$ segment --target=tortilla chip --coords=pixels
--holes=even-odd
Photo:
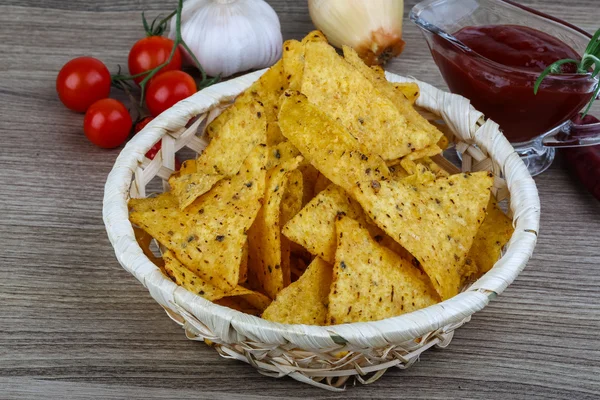
[[[283,54],[282,59],[285,77],[289,88],[295,90],[300,90],[301,86],[302,78],[304,67],[304,45],[298,41],[294,40],[287,40],[283,46]]]
[[[277,122],[277,117],[279,105],[279,99],[284,90],[288,87],[287,81],[284,74],[283,60],[279,60],[252,85],[244,93],[244,95],[248,94],[263,104],[267,123],[267,143],[270,147],[284,140]]]
[[[183,161],[181,166],[180,169],[175,171],[170,175],[169,180],[174,179],[178,177],[196,172],[196,168],[195,159],[192,159]]]
[[[407,118],[401,114],[392,102],[382,94],[359,72],[341,58],[330,45],[324,42],[307,42],[305,46],[305,64],[301,90],[315,106],[333,119],[338,120],[371,153],[379,155],[385,159],[397,158],[436,142],[438,137],[416,129],[408,123]]]
[[[196,166],[196,161],[195,159],[192,159],[188,160],[184,160],[182,164],[180,169],[178,172],[183,175],[188,174],[195,173],[197,169]]]
[[[326,176],[319,172],[314,188],[314,194],[315,196],[321,192],[328,187],[331,183],[331,182]]]
[[[238,284],[244,284],[247,282],[248,276],[248,256],[249,252],[248,247],[248,241],[246,241],[243,247],[242,252],[242,257],[240,265],[239,274]]]
[[[163,258],[165,265],[165,269],[167,273],[176,284],[183,287],[193,293],[202,296],[208,300],[213,301],[225,297],[227,292],[220,289],[206,282],[193,272],[184,266],[175,256],[170,250],[166,250],[163,254]]]
[[[331,181],[341,187],[347,189],[352,188],[356,182],[366,179],[379,179],[386,178],[389,173],[384,161],[380,157],[367,153],[353,136],[339,124],[331,119],[310,103],[305,96],[297,92],[286,91],[279,116],[279,123],[283,133],[296,147],[308,161]]]
[[[143,252],[148,258],[152,262],[160,268],[164,273],[164,262],[162,258],[158,257],[154,254],[150,248],[153,238],[147,233],[143,230],[137,227],[133,227],[135,238]]]
[[[445,133],[440,137],[440,138],[437,144],[437,145],[440,149],[445,150],[447,149],[450,143],[450,142],[448,138]],[[437,128],[437,125],[436,126]],[[441,129],[440,130],[441,132]]]
[[[225,297],[220,299],[213,302],[216,304],[236,310],[249,315],[259,316],[265,308],[258,308],[254,306],[251,302],[246,299],[250,298],[252,299],[256,296],[263,296],[270,301],[267,297],[262,294],[258,292],[253,292],[252,291],[253,295],[248,295]]]
[[[295,282],[281,291],[276,298],[264,312],[262,318],[275,322],[291,324],[325,325],[327,314],[328,298],[330,289],[332,274],[332,268],[329,264],[317,257],[316,257],[299,279]]]
[[[229,108],[235,111],[219,132],[214,137],[196,160],[196,173],[207,174],[221,174],[229,176],[235,175],[246,157],[259,143],[264,143],[266,126],[265,109],[258,101],[241,97]]]
[[[338,241],[333,272],[333,280],[329,296],[328,323],[335,324],[380,320],[421,309],[437,303],[439,299],[427,276],[395,253],[375,242],[370,236],[367,230],[356,221],[350,218],[341,216],[336,222],[336,228]]]
[[[443,168],[429,157],[425,157],[414,161],[405,159],[401,160],[401,165],[406,172],[411,175],[420,173],[421,174],[428,172],[432,174],[437,178],[447,177],[451,174]]]
[[[227,298],[232,299],[236,297],[241,299],[247,302],[260,313],[270,304],[270,299],[259,293],[238,285],[232,291],[224,291],[214,286],[209,284],[184,266],[174,255],[173,253],[167,250],[163,255],[165,262],[165,267],[168,274],[174,282],[192,292],[218,304],[225,305],[218,301]],[[235,303],[234,299],[230,301]]]
[[[285,183],[283,196],[281,200],[280,209],[279,227],[283,227],[290,220],[302,209],[303,203],[303,176],[301,170],[297,169],[289,172]],[[292,243],[284,236],[280,235],[281,245],[281,265],[284,281],[284,287],[288,286],[291,282],[290,264],[290,260],[292,248]]]
[[[395,180],[400,180],[410,175],[401,165],[396,165],[388,167],[390,172],[390,179]]]
[[[514,230],[511,219],[500,209],[495,198],[491,196],[487,209],[486,215],[476,235],[472,246],[469,252],[469,256],[476,264],[479,269],[479,274],[482,275],[490,270],[500,257],[502,249],[510,239]]]
[[[269,147],[269,152],[267,166],[267,171],[277,166],[290,160],[295,158],[300,155],[299,151],[291,142],[286,140],[275,145]]]
[[[420,159],[426,157],[431,157],[441,153],[443,151],[436,145],[438,144],[433,144],[429,146],[419,150],[413,152],[404,157],[403,160],[415,160]]]
[[[461,285],[463,285],[478,277],[479,269],[475,261],[468,255],[464,263],[460,270],[460,274],[462,278]]]
[[[385,78],[385,71],[381,66],[377,65],[373,65],[369,67],[376,75],[380,77]],[[347,61],[354,66],[354,62],[350,62],[352,61],[346,57],[346,54],[344,54],[346,61]],[[356,54],[355,52],[356,56],[358,56],[357,52]]]
[[[300,278],[306,269],[307,265],[304,259],[300,257],[296,256],[292,254],[290,261],[291,281],[294,282]]]
[[[330,185],[309,202],[302,210],[283,227],[282,232],[287,238],[307,249],[312,254],[318,256],[333,265],[336,245],[335,226],[336,215],[342,213],[356,219],[361,218],[362,211],[358,205],[354,203],[348,194],[338,186]]]
[[[418,98],[420,94],[420,88],[416,83],[412,82],[406,83],[396,83],[392,84],[394,89],[404,96],[411,104],[415,104],[415,103]]]
[[[419,95],[420,91],[419,87],[415,82],[401,83],[394,83],[387,81],[384,70],[380,66],[372,67],[367,66],[352,47],[343,46],[343,51],[344,59],[361,73],[366,78],[371,82],[376,89],[395,103],[405,103],[402,98],[406,99],[410,104],[414,104]],[[404,105],[401,110],[405,109]],[[396,99],[399,95],[401,97]]]
[[[180,210],[173,195],[169,192],[152,199],[139,199],[130,201],[130,220],[139,226],[173,252],[178,259],[189,269],[207,282],[225,291],[233,289],[238,283],[244,243],[246,242],[246,231],[252,223],[260,207],[260,200],[264,194],[266,146],[263,144],[256,147],[244,162],[239,173],[230,179],[221,180],[207,195],[200,198],[184,211]]]
[[[303,206],[309,202],[315,195],[315,188],[317,181],[318,177],[320,174],[318,170],[312,165],[307,163],[307,164],[299,166],[299,170],[302,174],[303,183],[302,187],[303,189],[302,204]]]
[[[405,133],[411,139],[407,141],[411,144],[410,151],[417,150],[435,144],[443,135],[439,130],[416,111],[413,106],[419,95],[419,87],[414,83],[394,83],[388,82],[384,74],[379,73],[371,68],[367,67],[352,48],[344,46],[343,50],[345,59],[358,71],[384,96],[392,102],[398,111],[406,121],[407,127],[406,131],[397,131]],[[386,159],[391,159],[400,157],[400,156],[388,158],[382,155]],[[401,155],[409,154],[408,152]]]
[[[490,191],[493,181],[492,175],[485,172],[459,174],[434,180],[432,173],[430,178],[414,175],[399,181],[380,181],[375,184],[371,181],[361,182],[353,191],[354,196],[377,225],[398,242],[416,258],[430,278],[435,288],[443,300],[450,298],[459,292],[462,279],[460,272],[478,229],[484,219],[485,209],[490,197]]]
[[[275,64],[237,98],[236,102],[241,101],[245,102],[252,101],[259,101],[263,106],[266,119],[267,129],[267,144],[272,145],[280,142],[283,138],[276,123],[277,119],[279,97],[287,87],[287,82],[284,76],[283,63],[281,60]],[[226,121],[231,118],[236,111],[230,107],[229,107],[206,127],[206,133],[209,138],[213,138],[223,127]]]
[[[169,183],[173,192],[178,199],[181,209],[185,209],[199,197],[208,191],[221,179],[235,175],[239,170],[242,163],[248,156],[252,149],[260,143],[265,143],[266,137],[266,126],[265,109],[259,102],[245,97],[240,97],[231,107],[234,111],[230,118],[216,134],[196,161],[196,172],[170,178]]]
[[[290,172],[298,167],[302,160],[300,156],[268,171],[267,173],[263,204],[248,232],[249,248],[249,260],[248,281],[251,287],[264,293],[272,298],[290,281],[289,274],[289,249],[282,252],[281,235],[281,204],[285,188],[289,182]],[[283,261],[286,256],[288,261]]]

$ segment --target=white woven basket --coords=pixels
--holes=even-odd
[[[300,381],[331,390],[342,390],[349,378],[353,377],[361,383],[372,383],[391,367],[406,368],[416,361],[421,353],[432,346],[443,347],[448,345],[455,329],[470,320],[471,315],[486,306],[491,299],[503,292],[525,266],[535,246],[539,224],[540,206],[536,186],[525,166],[494,122],[485,119],[465,98],[441,91],[428,84],[388,73],[388,80],[396,82],[414,81],[420,86],[421,94],[416,104],[445,121],[455,135],[457,150],[462,154],[462,171],[491,170],[497,178],[494,190],[499,199],[510,197],[510,209],[515,229],[502,257],[490,271],[457,296],[425,309],[381,321],[326,326],[288,325],[271,322],[212,303],[178,286],[169,279],[146,257],[137,243],[128,216],[128,197],[145,197],[147,184],[156,176],[162,178],[164,186],[174,166],[174,153],[185,147],[199,154],[207,144],[202,138],[203,126],[221,112],[227,104],[263,74],[262,70],[205,89],[164,112],[129,142],[117,159],[105,186],[103,216],[109,238],[121,265],[143,283],[155,300],[165,308],[170,317],[184,327],[187,337],[192,340],[209,340],[221,356],[247,362],[264,374],[275,377],[289,376]],[[152,162],[144,154],[161,139],[162,149]],[[190,127],[185,127],[191,117],[199,117]]]

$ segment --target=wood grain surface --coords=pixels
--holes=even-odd
[[[141,284],[119,267],[105,233],[101,212],[104,181],[119,150],[106,151],[89,144],[82,132],[82,116],[66,110],[57,99],[53,82],[60,67],[74,56],[89,55],[102,59],[114,72],[118,63],[125,65],[129,47],[143,35],[139,12],[148,9],[150,16],[173,9],[176,1],[142,0],[1,0],[0,5],[0,238],[0,399],[169,399],[173,398],[252,399],[308,398],[503,399],[600,399],[600,205],[565,170],[560,158],[547,173],[536,178],[543,206],[541,232],[534,257],[516,282],[500,297],[457,332],[448,349],[427,351],[418,363],[407,371],[391,370],[373,385],[351,387],[343,394],[333,394],[287,379],[266,378],[242,362],[223,359],[207,346],[187,340],[182,332],[150,297]],[[444,86],[420,33],[408,20],[405,24],[406,51],[387,66],[389,70]],[[530,0],[522,2],[567,20],[593,33],[599,24],[598,0]],[[284,38],[300,38],[312,28],[304,0],[270,0],[280,17]],[[407,13],[416,1],[409,0],[406,5]]]

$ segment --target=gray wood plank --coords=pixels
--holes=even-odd
[[[473,398],[498,399],[598,399],[600,388],[600,302],[600,206],[565,170],[564,161],[559,159],[548,172],[536,178],[543,206],[541,233],[536,253],[524,272],[505,293],[458,331],[449,348],[426,352],[415,366],[405,371],[391,370],[374,385],[352,387],[339,396],[286,379],[265,378],[243,363],[222,359],[208,346],[186,340],[180,328],[170,321],[134,278],[119,267],[102,225],[101,206],[104,181],[119,150],[106,151],[89,144],[82,133],[82,116],[65,110],[56,97],[53,81],[59,68],[72,57],[88,54],[102,59],[114,72],[118,63],[125,64],[129,46],[143,34],[140,22],[141,10],[169,11],[165,1],[109,0],[66,2],[55,0],[4,0],[0,5],[0,131],[4,140],[0,150],[0,352],[0,399],[70,398],[74,399],[261,398],[384,398],[399,397],[421,399]],[[405,21],[406,50],[401,57],[391,62],[386,68],[445,87],[417,28]],[[563,18],[593,32],[597,26],[596,0],[582,0],[570,5],[560,1],[529,0],[522,2]],[[285,38],[300,38],[312,28],[305,1],[271,0],[280,17]],[[406,2],[407,12],[416,2],[412,0]]]

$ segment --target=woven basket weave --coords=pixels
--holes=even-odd
[[[456,147],[461,155],[463,171],[490,170],[496,177],[493,190],[500,201],[508,197],[515,230],[502,257],[490,271],[455,297],[422,310],[380,321],[327,326],[286,325],[268,321],[214,304],[178,286],[169,279],[146,257],[137,243],[128,216],[128,197],[145,197],[147,184],[157,176],[162,178],[164,188],[174,166],[174,154],[185,147],[199,154],[207,144],[203,138],[203,127],[214,118],[240,93],[262,75],[262,70],[210,87],[179,103],[156,118],[128,143],[117,159],[105,186],[103,214],[108,235],[121,265],[143,283],[155,300],[164,307],[171,318],[183,326],[188,339],[210,341],[221,356],[247,362],[266,375],[276,377],[289,376],[297,380],[331,390],[342,390],[350,377],[364,384],[374,382],[390,367],[406,368],[416,361],[422,352],[433,346],[444,347],[448,345],[455,329],[470,320],[471,315],[484,307],[516,278],[532,254],[536,241],[539,224],[540,206],[536,186],[525,166],[494,122],[485,119],[465,98],[441,91],[428,84],[388,73],[387,79],[394,82],[414,81],[420,86],[421,94],[416,104],[431,114],[431,118],[443,119],[455,136]],[[145,153],[161,139],[163,148],[152,161],[145,158]],[[186,126],[192,117],[198,117],[190,126]]]

